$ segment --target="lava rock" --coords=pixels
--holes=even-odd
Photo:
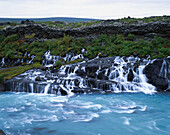
[[[132,81],[134,77],[134,75],[132,69],[130,69],[128,75],[128,81]]]
[[[155,87],[156,85],[157,90],[161,90],[160,91],[168,89],[168,87],[169,83],[168,85],[170,78],[170,58],[164,58],[162,59],[156,60],[152,63],[151,63],[145,67],[144,71],[144,75],[145,73],[147,78],[148,78],[148,82],[154,85]]]
[[[155,36],[160,36],[166,38],[170,38],[170,23],[166,21],[161,21],[145,23],[136,23],[127,25],[126,23],[118,22],[118,21],[111,24],[106,21],[105,21],[102,23],[97,24],[93,24],[92,26],[81,28],[74,28],[76,29],[71,28],[61,29],[55,28],[51,28],[45,25],[39,24],[37,24],[31,21],[27,20],[21,23],[25,25],[10,27],[5,29],[0,32],[6,36],[8,36],[13,34],[17,34],[21,36],[24,35],[32,33],[36,33],[34,37],[40,39],[46,39],[59,38],[64,36],[65,35],[69,35],[75,37],[96,37],[97,35],[104,34],[122,34],[126,36],[127,35],[130,33],[136,35],[137,37],[148,38],[152,38]]]
[[[62,89],[60,89],[61,95],[63,96],[68,95],[67,91],[66,91]]]

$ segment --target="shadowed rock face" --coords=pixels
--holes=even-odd
[[[145,73],[148,79],[148,82],[152,84],[157,87],[157,90],[167,90],[170,88],[167,86],[170,86],[170,58],[163,58],[165,59],[156,60],[152,63],[146,66],[145,70],[144,68],[144,73]]]
[[[87,27],[79,28],[68,29],[70,28],[63,29],[51,28],[45,25],[32,23],[27,23],[19,26],[19,25],[14,27],[10,27],[2,31],[0,31],[0,34],[4,34],[6,36],[13,34],[23,35],[33,33],[35,33],[35,37],[40,39],[44,38],[47,39],[63,37],[64,33],[66,35],[70,35],[76,37],[91,37],[96,36],[102,34],[122,34],[126,36],[127,35],[130,33],[135,35],[138,37],[145,38],[145,39],[149,38],[153,38],[154,36],[158,36],[166,38],[170,38],[170,23],[165,21],[161,21],[146,23],[136,23],[127,25],[127,24],[120,22],[115,22],[112,24],[111,25],[108,21],[104,21],[104,23],[99,24],[95,24],[91,26]]]
[[[32,69],[5,82],[5,87],[6,91],[22,92],[41,93],[46,93],[44,94],[50,93],[54,94],[63,95],[70,94],[71,92],[78,93],[106,93],[129,92],[138,92],[151,93],[156,91],[155,87],[147,82],[146,76],[143,73],[144,67],[151,61],[148,59],[141,59],[137,57],[120,57],[116,57],[102,58],[96,58],[92,60],[89,60],[78,63],[66,65],[63,65],[60,69],[56,70],[52,70],[48,69],[44,70],[38,69]],[[159,69],[163,70],[160,65]],[[164,89],[165,87],[160,86]],[[161,74],[162,76],[162,71]]]

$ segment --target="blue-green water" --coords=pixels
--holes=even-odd
[[[77,95],[70,97],[64,96],[46,95],[38,94],[16,93],[0,93],[0,129],[4,130],[7,134],[20,135],[48,135],[46,134],[53,135],[170,135],[170,94],[168,93],[151,95],[147,95],[142,93],[123,93],[119,94],[97,95]]]

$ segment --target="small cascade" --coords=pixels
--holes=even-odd
[[[5,65],[5,58],[2,58],[2,60],[0,64],[0,67],[4,67]]]
[[[59,56],[51,55],[51,53],[52,52],[48,51],[44,54],[43,58],[44,58],[42,62],[42,65],[46,67],[51,67],[55,65],[55,62],[61,59],[65,60],[66,62],[73,61],[77,59],[84,59],[84,58],[83,54],[76,54],[76,55],[73,53],[69,53],[65,55],[67,56],[63,57]],[[83,52],[85,51],[84,49]]]
[[[57,61],[61,59],[61,57],[59,56],[51,55],[51,53],[52,52],[48,51],[44,54],[42,64],[43,65],[47,67],[52,67],[55,63]]]
[[[163,60],[162,66],[160,70],[159,75],[161,77],[167,78],[167,68],[168,70],[167,64],[165,60]]]
[[[49,89],[51,84],[47,84],[45,87],[44,92],[44,94],[48,94]]]
[[[34,59],[34,58],[37,56],[33,55],[32,54],[31,59],[32,60],[28,61],[28,64],[32,64]]]
[[[34,93],[34,90],[33,83],[28,84],[30,85],[31,93]]]
[[[167,61],[163,60],[163,61],[159,74],[160,77],[165,78],[166,78],[166,79],[168,83],[168,90],[170,87],[170,78],[169,73],[170,75],[170,65],[169,67]]]
[[[28,64],[33,64],[34,62],[33,61],[36,56],[34,55],[30,55],[30,54],[26,52],[22,54],[22,56],[23,58],[20,58],[21,56],[16,54],[14,54],[15,58],[14,59],[6,58],[2,58],[2,60],[0,62],[0,67],[7,67],[16,66],[20,66],[27,63]]]
[[[71,95],[74,91],[74,93],[107,93],[130,92],[143,92],[147,94],[151,94],[156,92],[156,88],[152,85],[147,82],[147,78],[143,71],[146,65],[151,62],[149,59],[141,59],[137,57],[122,57],[116,56],[118,57],[101,58],[97,58],[84,62],[74,64],[64,65],[60,67],[61,68],[52,72],[49,67],[49,69],[45,71],[38,69],[34,69],[27,71],[24,73],[15,77],[5,83],[8,85],[7,90],[19,92],[44,93],[45,94]],[[58,59],[50,54],[50,51],[46,52],[43,62],[45,66],[50,65],[50,60],[53,60],[52,65],[54,64],[54,61]],[[165,62],[160,70],[163,71],[166,67]],[[76,58],[68,56],[70,60]],[[80,55],[75,57],[84,58]],[[160,75],[166,75],[161,73]]]

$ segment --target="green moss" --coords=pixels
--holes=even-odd
[[[62,66],[62,62],[63,61],[59,60],[55,62],[56,69],[60,68]]]
[[[77,59],[73,61],[66,62],[65,65],[69,64],[73,64],[78,63],[84,61],[81,59]]]
[[[30,39],[34,38],[35,34],[36,33],[32,33],[32,34],[25,35],[25,39]]]
[[[20,74],[30,69],[34,68],[38,68],[42,65],[39,63],[35,63],[35,64],[23,66],[14,67],[5,69],[1,69],[0,72],[0,83],[5,82],[3,81],[8,80],[15,76]]]

